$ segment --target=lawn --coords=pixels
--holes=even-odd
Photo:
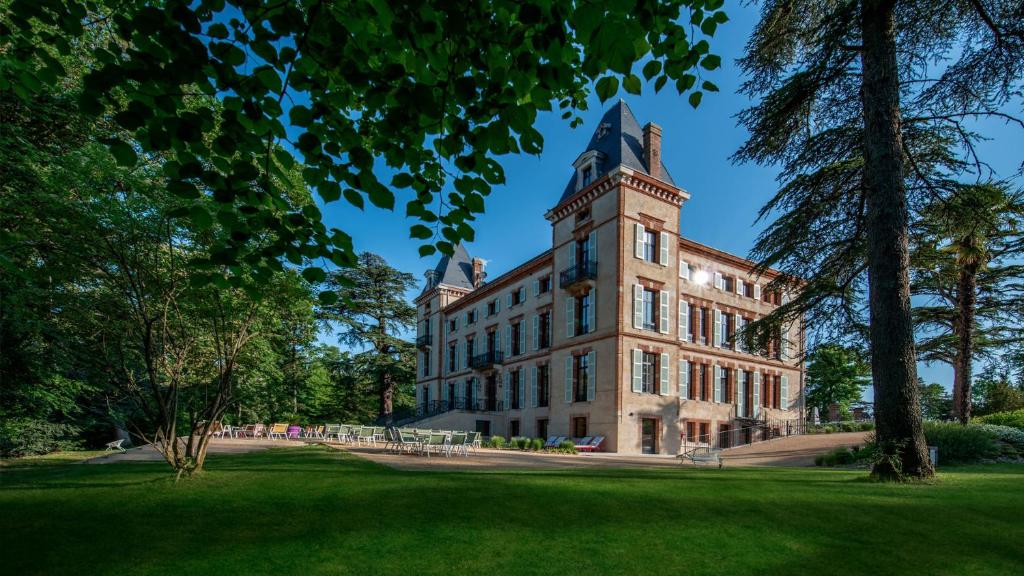
[[[212,458],[203,477],[174,484],[164,466],[153,462],[100,465],[59,464],[8,468],[0,471],[3,571],[7,574],[215,575],[426,574],[815,574],[1024,574],[1024,467],[1004,464],[945,471],[935,484],[906,486],[879,485],[863,481],[863,472],[808,469],[597,470],[498,472],[398,472],[328,448],[309,447]]]

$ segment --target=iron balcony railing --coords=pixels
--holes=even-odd
[[[499,351],[493,351],[476,355],[471,358],[470,367],[476,370],[482,370],[490,368],[496,365],[500,365],[503,361],[503,354]]]
[[[583,281],[596,279],[597,273],[597,262],[588,260],[577,264],[564,270],[560,274],[560,287],[564,289]]]
[[[394,426],[403,426],[421,419],[441,414],[455,410],[470,412],[501,412],[504,408],[503,402],[493,399],[475,399],[467,397],[459,397],[452,400],[433,400],[429,402],[419,404],[410,412],[405,412],[395,415]]]
[[[425,349],[430,347],[432,338],[432,334],[426,334],[416,338],[416,347],[419,349]]]

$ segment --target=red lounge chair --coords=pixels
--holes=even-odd
[[[584,442],[576,445],[577,451],[588,452],[594,452],[601,451],[601,447],[605,439],[603,436],[595,436],[590,438],[588,443],[584,438]]]

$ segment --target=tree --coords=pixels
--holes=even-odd
[[[180,215],[198,225],[217,215],[229,214],[212,252],[225,267],[221,273],[238,288],[249,273],[264,281],[285,259],[297,266],[321,258],[343,267],[357,263],[351,240],[342,230],[325,228],[316,207],[289,205],[286,191],[272,181],[303,160],[302,180],[327,203],[341,199],[361,209],[366,202],[390,210],[403,197],[406,215],[419,221],[410,228],[411,237],[425,241],[420,254],[451,253],[456,242],[472,239],[474,214],[481,213],[492,186],[505,182],[498,156],[511,153],[540,154],[544,140],[534,126],[539,111],[558,109],[576,125],[592,86],[603,102],[619,92],[640,93],[642,84],[633,67],[644,61],[642,73],[659,90],[669,82],[696,107],[705,91],[717,91],[715,84],[697,77],[720,66],[720,57],[711,53],[707,40],[727,18],[720,0],[662,0],[658,2],[576,2],[522,3],[509,0],[427,1],[412,9],[402,3],[251,0],[148,1],[144,0],[11,0],[0,19],[0,68],[11,71],[2,88],[22,100],[61,82],[66,70],[58,57],[86,46],[89,66],[79,101],[83,112],[112,123],[128,137],[113,135],[106,141],[117,158],[128,167],[149,154],[173,155],[164,166],[169,190],[186,199],[208,196],[216,203]],[[221,108],[201,104],[208,96],[222,101]],[[389,182],[377,174],[386,165]]]
[[[739,117],[751,135],[734,159],[781,165],[782,188],[761,211],[760,218],[778,215],[751,251],[762,270],[771,267],[784,271],[768,288],[799,287],[798,295],[749,329],[754,340],[764,342],[775,334],[779,323],[806,315],[809,325],[847,339],[868,335],[878,441],[893,456],[875,468],[874,474],[883,479],[919,478],[931,475],[920,418],[909,288],[909,233],[913,212],[927,199],[952,196],[962,175],[978,175],[986,166],[973,151],[978,136],[966,122],[984,116],[1000,117],[1024,128],[1024,122],[1005,111],[1009,102],[1020,98],[1020,83],[1024,66],[1024,36],[1017,2],[860,0],[855,2],[802,2],[767,0],[741,63],[748,76],[743,92],[762,99]],[[941,59],[949,62],[938,74],[930,66]]]
[[[952,403],[952,399],[944,387],[940,384],[935,383],[925,384],[923,380],[919,378],[919,394],[921,401],[922,417],[927,420],[938,420],[945,419],[950,413]]]
[[[1024,381],[1018,376],[1014,383],[1014,358],[1004,362],[991,361],[986,365],[972,390],[973,404],[977,407],[976,414],[981,415],[1016,410],[1024,408]]]
[[[864,389],[869,383],[870,368],[856,350],[833,344],[821,345],[811,353],[806,375],[806,402],[808,407],[817,408],[819,414],[829,414],[831,405],[838,405],[841,415],[849,414],[851,404],[860,399]]]
[[[370,372],[375,375],[379,400],[379,419],[387,425],[391,425],[394,395],[399,376],[411,377],[408,367],[414,364],[414,352],[412,344],[401,337],[416,325],[416,310],[405,298],[406,291],[414,288],[416,284],[414,276],[390,267],[384,259],[372,253],[362,253],[355,267],[332,272],[328,278],[328,286],[337,293],[338,303],[322,307],[323,318],[339,324],[341,341],[349,345],[368,348],[369,356],[365,357]]]
[[[952,415],[965,425],[970,421],[971,409],[973,364],[979,355],[984,356],[1021,340],[1023,308],[1019,296],[1024,289],[1024,266],[1018,263],[1024,251],[1024,233],[1019,226],[1024,213],[1024,204],[1019,193],[1011,193],[1003,185],[963,185],[953,197],[926,205],[914,236],[912,292],[928,299],[926,304],[914,309],[917,328],[927,335],[918,345],[921,359],[944,361],[954,368]]]

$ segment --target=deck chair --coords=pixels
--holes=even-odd
[[[342,426],[339,424],[329,424],[325,426],[324,433],[324,439],[331,439],[337,437],[340,442],[340,433]]]
[[[461,454],[465,456],[468,456],[467,442],[469,435],[465,433],[453,433],[447,448],[447,455],[450,456],[453,452],[457,455]]]
[[[357,444],[364,444],[376,446],[376,437],[374,433],[374,429],[371,427],[361,427],[358,432],[355,439]]]
[[[398,440],[396,450],[400,453],[411,453],[421,451],[421,443],[415,434],[405,430],[398,430]]]
[[[289,425],[286,423],[274,423],[270,429],[267,435],[268,439],[287,439],[288,429]]]
[[[589,442],[584,442],[576,446],[576,450],[584,452],[595,452],[600,451],[600,448],[606,438],[602,436],[595,436],[590,438]]]
[[[107,443],[104,452],[110,452],[116,450],[123,454],[127,451],[122,446],[125,441],[123,438]]]
[[[559,436],[549,436],[544,445],[544,448],[556,448],[558,445]]]
[[[467,438],[466,442],[469,447],[476,453],[477,449],[480,448],[482,443],[481,438],[481,433],[475,431],[473,432],[469,432]]]
[[[422,447],[427,457],[429,458],[431,451],[436,452],[439,454],[443,454],[447,456],[447,436],[440,434],[435,434],[431,433]]]

